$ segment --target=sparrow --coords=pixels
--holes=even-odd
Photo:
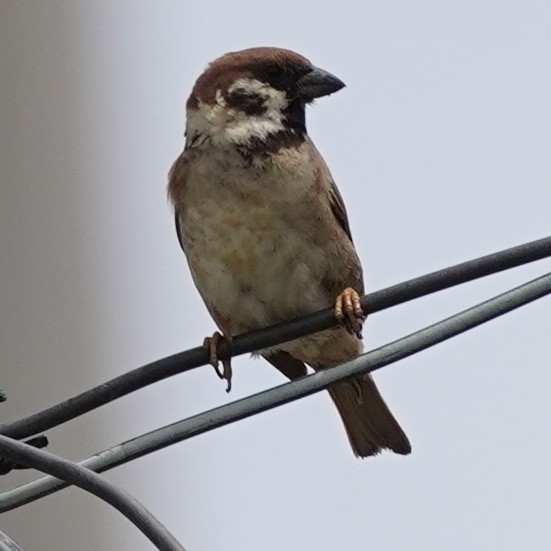
[[[205,340],[213,366],[217,366],[216,348],[219,340],[295,318],[333,305],[339,324],[334,328],[262,350],[258,353],[292,381],[307,374],[307,365],[318,371],[360,355],[363,351],[360,332],[364,316],[359,300],[364,291],[361,263],[354,247],[344,203],[325,162],[306,132],[305,107],[318,98],[334,93],[346,85],[334,75],[313,65],[308,59],[292,51],[270,47],[259,47],[229,53],[213,61],[196,81],[186,105],[185,148],[169,172],[168,195],[174,207],[177,236],[186,256],[194,283],[220,332]],[[366,374],[327,389],[343,421],[354,455],[361,457],[373,456],[385,448],[404,455],[411,452],[410,442],[379,393],[372,376]],[[231,380],[231,364],[226,360],[221,377]]]

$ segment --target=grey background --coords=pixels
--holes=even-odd
[[[543,1],[433,2],[429,1],[253,2],[36,1],[0,2],[0,309],[0,383],[10,398],[0,409],[5,420],[31,413],[144,363],[200,343],[215,328],[193,286],[175,236],[165,192],[167,170],[183,146],[184,102],[195,79],[209,61],[226,52],[259,44],[292,48],[343,79],[349,87],[309,109],[309,132],[324,155],[346,201],[355,241],[372,291],[424,273],[549,234],[551,158],[551,4]],[[551,546],[549,454],[549,327],[551,300],[545,299],[382,371],[376,376],[384,394],[411,438],[414,451],[408,458],[387,454],[363,461],[354,459],[336,413],[324,393],[156,453],[105,475],[141,499],[189,549],[275,549],[542,550]],[[234,361],[234,390],[229,398],[209,367],[155,385],[50,432],[50,450],[76,460],[142,432],[282,382],[281,376],[264,362],[241,358]],[[0,526],[27,550],[88,549],[151,549],[149,543],[123,518],[96,499],[72,489],[0,517]],[[550,270],[549,260],[371,316],[365,331],[367,348],[380,345]],[[4,489],[37,475],[18,472],[0,482]]]

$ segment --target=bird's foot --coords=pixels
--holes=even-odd
[[[231,359],[219,360],[217,350],[220,341],[226,341],[230,346],[232,341],[232,337],[226,337],[217,332],[215,332],[211,337],[207,337],[204,339],[203,346],[209,353],[209,362],[214,368],[219,377],[227,381],[227,385],[226,392],[230,393],[232,384],[232,374]],[[220,360],[222,364],[222,372],[219,367],[219,366]]]
[[[361,306],[360,300],[360,296],[356,290],[350,287],[343,290],[337,297],[335,303],[335,316],[337,320],[343,324],[349,333],[355,334],[361,339],[361,331],[362,323],[365,318],[365,314]]]

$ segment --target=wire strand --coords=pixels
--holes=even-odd
[[[10,538],[4,532],[0,531],[0,551],[23,551],[21,547],[17,544]]]
[[[110,448],[79,463],[94,471],[103,472],[168,446],[256,414],[282,405],[320,391],[337,382],[364,373],[371,372],[437,344],[551,293],[551,274],[547,274],[448,318],[337,366],[210,410],[150,432]],[[68,485],[48,476],[0,494],[0,513],[16,508],[64,488]]]
[[[139,389],[174,375],[208,364],[208,352],[202,347],[197,347],[150,363],[126,373],[47,409],[20,419],[0,425],[0,434],[19,439],[28,437],[59,425]],[[362,306],[366,312],[372,313],[469,281],[551,256],[551,236],[462,263],[399,284],[362,297]],[[219,360],[265,348],[332,327],[336,322],[332,308],[327,308],[322,311],[264,329],[234,337],[231,349],[226,342],[222,342],[218,350]]]
[[[4,456],[77,486],[93,494],[111,505],[122,513],[126,517],[161,551],[186,551],[181,545],[170,533],[145,507],[128,493],[107,481],[97,474],[79,465],[67,460],[4,436],[0,435],[0,453]]]

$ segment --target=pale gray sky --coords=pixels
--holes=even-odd
[[[1,2],[0,11],[1,110],[0,187],[2,351],[1,383],[11,400],[0,408],[3,418],[15,418],[52,404],[139,365],[200,343],[215,328],[194,288],[174,232],[165,193],[166,172],[183,147],[184,103],[195,79],[209,61],[225,52],[261,44],[294,49],[348,83],[342,92],[320,100],[308,113],[309,132],[328,162],[343,195],[370,292],[448,265],[549,235],[551,191],[551,4],[541,1],[432,2],[428,1],[271,2],[234,1],[216,5],[197,2],[103,0],[95,2]],[[466,549],[545,550],[551,546],[549,444],[549,327],[551,299],[545,299],[377,373],[384,395],[412,441],[413,455],[355,459],[329,397],[321,394],[191,440],[110,472],[107,476],[129,490],[158,516],[189,550],[389,550],[458,551]],[[51,451],[76,460],[145,431],[283,382],[281,375],[263,361],[234,359],[234,390],[229,397],[210,367],[170,379],[48,433]],[[147,550],[152,546],[127,521],[99,501],[71,489],[0,517],[0,526],[26,549]],[[364,331],[367,348],[383,344],[550,270],[551,262],[545,261],[371,316]],[[18,473],[0,482],[2,490],[37,475]]]

